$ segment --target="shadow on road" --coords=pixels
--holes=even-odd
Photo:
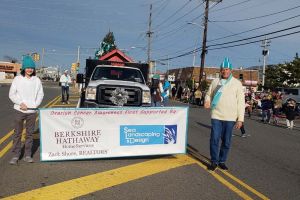
[[[206,128],[211,129],[211,126],[200,122],[196,122],[197,124]]]

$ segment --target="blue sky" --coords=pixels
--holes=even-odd
[[[197,47],[201,47],[202,37],[202,30],[201,26],[204,9],[203,0],[111,0],[107,1],[101,0],[53,0],[49,1],[29,0],[0,0],[1,4],[0,11],[0,60],[4,60],[5,55],[21,60],[22,55],[34,52],[42,53],[43,47],[45,51],[43,62],[47,66],[59,66],[63,69],[70,68],[72,62],[77,61],[77,49],[80,45],[80,62],[83,67],[87,57],[94,56],[95,48],[99,47],[100,43],[109,30],[114,33],[117,47],[125,52],[136,61],[147,61],[147,35],[150,4],[153,4],[152,23],[153,36],[151,46],[151,59],[156,60],[169,58],[169,68],[192,66],[194,57],[192,53],[186,56],[173,58],[190,51]],[[210,45],[223,43],[260,35],[300,25],[299,18],[300,4],[299,0],[223,0],[219,5],[212,2],[209,14],[208,35],[208,50]],[[219,66],[225,56],[230,58],[234,67],[262,65],[261,42],[252,44],[216,50],[209,50],[206,56],[206,66]],[[270,53],[267,62],[273,64],[291,61],[300,47],[300,32],[289,36],[272,39],[269,47]],[[267,36],[272,37],[294,32],[300,31],[299,27]],[[165,65],[158,64],[158,69],[166,71],[168,61],[163,61]],[[195,64],[200,66],[200,57],[199,52],[196,56]],[[264,37],[258,37],[244,42],[264,39]],[[233,34],[239,34],[231,37],[223,38]],[[192,25],[187,22],[192,22],[199,25]],[[260,25],[267,27],[257,29]],[[225,47],[219,45],[211,48]],[[247,32],[250,28],[256,30]]]

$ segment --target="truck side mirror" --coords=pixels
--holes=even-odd
[[[76,79],[76,83],[84,83],[84,74],[77,74]]]

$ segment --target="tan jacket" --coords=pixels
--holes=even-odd
[[[244,120],[245,106],[245,99],[243,90],[241,82],[237,79],[233,77],[232,78],[224,87],[223,90],[222,95],[216,107],[211,112],[211,118],[214,119],[222,120],[227,121],[239,121],[243,122]],[[213,99],[214,94],[217,92],[217,88],[221,87],[220,86],[220,79],[218,78],[213,80],[207,92],[205,97],[205,101],[209,101],[211,103]]]

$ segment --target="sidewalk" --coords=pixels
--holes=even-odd
[[[5,84],[11,84],[13,80],[14,79],[3,79],[5,80],[0,80],[0,85]]]

